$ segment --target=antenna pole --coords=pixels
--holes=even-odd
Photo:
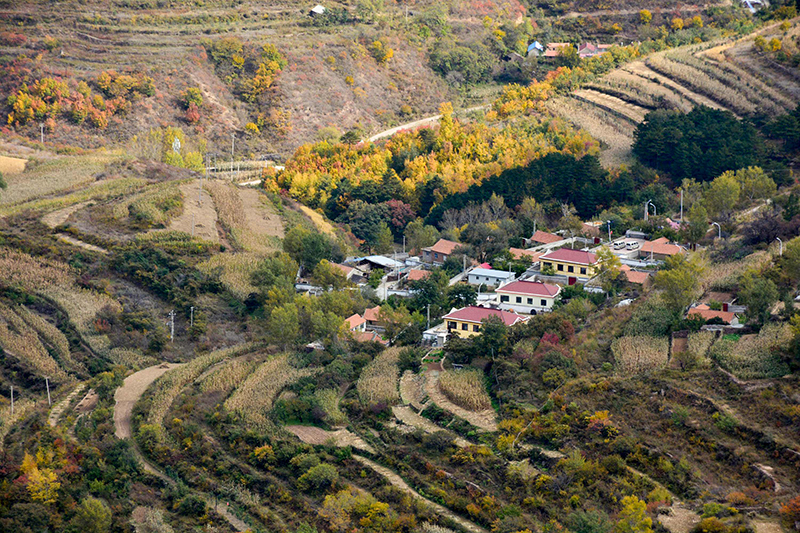
[[[170,322],[170,341],[174,343],[174,323],[175,311],[173,310],[169,312]]]

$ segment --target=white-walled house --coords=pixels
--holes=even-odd
[[[561,289],[558,285],[529,281],[515,281],[495,290],[496,298],[495,302],[501,309],[526,314],[535,314],[551,310],[560,293]]]
[[[468,283],[476,286],[482,284],[486,286],[498,287],[499,286],[513,280],[515,276],[515,272],[510,272],[485,268],[475,268],[468,273]]]

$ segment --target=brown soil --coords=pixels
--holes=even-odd
[[[65,208],[48,213],[41,218],[41,222],[50,228],[53,229],[60,225],[64,224],[72,214],[86,207],[91,202],[84,202],[66,207]]]
[[[215,209],[213,200],[207,192],[203,191],[202,196],[202,203],[199,199],[197,182],[184,183],[180,188],[184,201],[184,207],[181,215],[173,219],[167,229],[171,231],[179,231],[191,234],[194,221],[194,236],[213,242],[219,242],[219,235],[217,229],[217,213]]]
[[[688,533],[700,520],[700,516],[691,510],[677,506],[672,506],[669,514],[659,515],[658,520],[663,525],[672,533]]]
[[[282,219],[266,201],[264,197],[255,189],[249,188],[239,188],[239,195],[244,206],[245,217],[247,226],[256,234],[281,238],[284,238],[284,228]]]
[[[317,427],[309,426],[292,425],[283,427],[288,431],[294,434],[302,441],[309,444],[318,445],[323,445],[332,440],[336,446],[342,447],[349,446],[371,453],[375,453],[374,448],[365,442],[358,436],[345,429],[341,429],[336,431],[327,431]]]
[[[434,433],[444,431],[450,434],[454,437],[454,443],[460,447],[467,447],[472,444],[468,441],[455,435],[414,412],[413,410],[405,406],[394,406],[392,409],[393,413],[398,420],[405,424],[429,433]]]
[[[155,365],[135,373],[125,379],[122,386],[115,392],[115,410],[114,414],[115,434],[120,439],[132,437],[131,424],[131,418],[134,405],[150,385],[167,371],[183,365],[163,363],[159,365]]]

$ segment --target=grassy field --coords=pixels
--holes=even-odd
[[[24,159],[0,155],[0,172],[5,176],[10,176],[14,174],[18,174],[23,173],[26,167],[28,160]]]

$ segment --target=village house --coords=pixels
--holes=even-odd
[[[578,279],[589,279],[595,275],[596,263],[596,257],[593,253],[580,250],[574,250],[566,248],[562,248],[541,256],[540,263],[542,269],[548,268],[552,268],[555,274],[569,276]]]
[[[358,331],[359,332],[366,331],[366,319],[360,315],[356,313],[347,318],[346,321],[349,330],[354,332]]]
[[[406,276],[406,282],[420,281],[426,279],[431,275],[431,271],[427,270],[415,269],[411,268],[408,272]]]
[[[422,259],[424,263],[441,265],[461,244],[456,242],[451,241],[444,239],[439,239],[433,246],[422,249]]]
[[[468,338],[480,334],[482,320],[492,316],[500,318],[506,326],[512,326],[519,323],[527,322],[531,316],[525,316],[512,312],[495,309],[473,306],[469,306],[461,309],[453,310],[443,317],[449,334],[464,338]]]
[[[364,320],[366,321],[366,325],[365,329],[368,330],[383,331],[384,329],[379,318],[380,306],[376,306],[374,307],[365,309],[363,316]]]
[[[543,45],[538,41],[534,41],[528,46],[527,51],[527,55],[537,57],[544,53],[545,49]]]
[[[561,236],[555,234],[537,230],[528,241],[532,246],[540,245],[545,244],[550,244],[564,240]]]
[[[554,43],[548,43],[546,48],[544,52],[544,57],[549,58],[554,58],[558,57],[563,49],[572,45],[570,43],[556,42]]]
[[[662,237],[655,240],[644,242],[639,250],[639,258],[657,260],[664,260],[669,257],[687,252],[683,247],[675,244],[670,244],[668,239],[666,237]]]
[[[352,281],[354,283],[361,283],[367,279],[367,274],[358,268],[332,262],[331,265],[337,268],[345,277],[348,281]]]
[[[516,260],[525,261],[529,261],[532,263],[537,263],[542,254],[541,252],[536,252],[529,250],[512,247],[510,247],[509,252],[512,258]]]
[[[719,319],[724,325],[738,326],[740,325],[737,315],[730,311],[713,310],[706,304],[698,304],[689,309],[687,314],[687,318],[698,316],[707,321],[714,319]]]
[[[637,271],[632,270],[630,266],[622,264],[620,270],[625,276],[628,282],[633,284],[646,285],[649,281],[651,277],[650,273]]]
[[[496,290],[497,297],[495,303],[503,310],[532,315],[542,312],[551,310],[562,289],[557,285],[531,281],[520,280],[512,282]]]
[[[500,286],[511,281],[515,278],[515,273],[487,268],[475,268],[468,273],[468,283],[472,285],[482,285],[494,287]]]
[[[599,56],[607,52],[609,48],[614,45],[606,44],[599,44],[585,43],[578,46],[578,53],[579,57],[583,59],[592,57]]]

